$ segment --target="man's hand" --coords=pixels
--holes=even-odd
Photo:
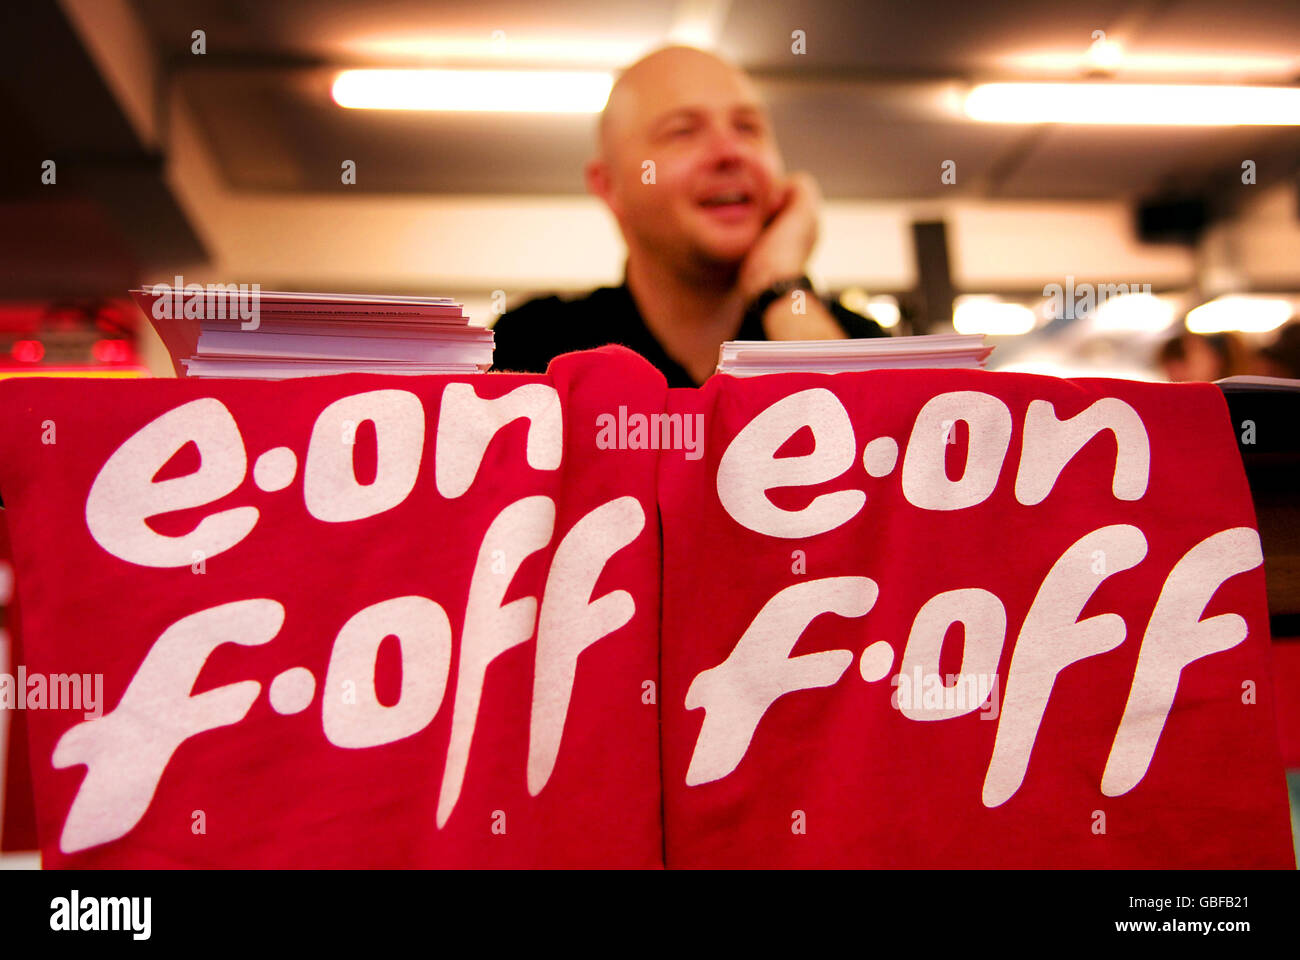
[[[821,195],[815,179],[808,173],[794,173],[786,181],[781,203],[741,266],[737,283],[745,305],[775,283],[806,274],[806,265],[817,238]],[[763,317],[764,330],[769,340],[820,339],[839,339],[847,335],[814,294],[799,290],[802,311],[795,311],[795,296],[782,297],[770,305]]]
[[[821,200],[820,191],[814,178],[808,173],[793,173],[786,181],[780,203],[742,264],[738,275],[738,286],[746,304],[775,282],[804,274],[807,262],[817,238],[818,227],[817,216]]]

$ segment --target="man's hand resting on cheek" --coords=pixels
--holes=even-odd
[[[816,181],[810,174],[801,172],[789,175],[777,208],[742,264],[739,275],[739,288],[746,306],[774,283],[802,276],[818,235],[818,213],[821,197]],[[843,330],[813,293],[806,293],[802,298],[805,312],[795,313],[793,295],[778,298],[765,312],[763,322],[769,340],[811,339],[836,339],[846,337]]]

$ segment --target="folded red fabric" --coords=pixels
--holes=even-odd
[[[703,457],[662,456],[659,492],[665,555],[663,624],[665,827],[668,866],[1105,867],[1287,867],[1293,865],[1284,782],[1276,744],[1262,557],[1249,492],[1222,396],[1213,385],[1167,385],[963,371],[881,371],[830,377],[713,378],[698,391],[670,391],[670,409],[707,426]]]
[[[545,376],[407,377],[347,375],[277,383],[234,381],[69,382],[34,380],[1,384],[0,477],[20,576],[28,677],[102,676],[102,703],[28,710],[41,843],[46,867],[658,866],[662,861],[657,707],[644,686],[657,684],[659,549],[652,462],[636,451],[597,450],[592,425],[614,396],[647,409],[662,409],[666,387],[657,371],[622,353],[574,358]]]

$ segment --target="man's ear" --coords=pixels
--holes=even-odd
[[[617,219],[621,214],[621,207],[614,189],[614,180],[606,160],[599,156],[588,161],[584,167],[584,178],[587,192],[601,199],[611,211]]]

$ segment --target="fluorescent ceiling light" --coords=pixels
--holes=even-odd
[[[1191,310],[1186,317],[1186,326],[1191,333],[1206,334],[1232,331],[1243,332],[1265,332],[1273,330],[1285,323],[1293,314],[1292,304],[1285,299],[1243,295],[1226,295],[1214,299]]]
[[[976,86],[966,98],[965,111],[970,118],[983,122],[1174,125],[1300,125],[1300,87],[1091,83],[993,83]]]
[[[1034,329],[1035,319],[1032,309],[1021,304],[1004,302],[995,296],[967,295],[956,298],[953,319],[954,328],[958,334],[983,334],[995,336],[1021,335]]]
[[[1065,50],[1016,54],[999,58],[998,65],[1001,69],[1031,74],[1077,74],[1080,70],[1096,69],[1111,70],[1124,74],[1207,79],[1271,81],[1285,83],[1300,70],[1300,57],[1242,55],[1209,53],[1131,53],[1108,41],[1100,41],[1109,46],[1100,48],[1096,42],[1084,53],[1074,50]]]
[[[1111,297],[1104,300],[1094,309],[1092,320],[1095,332],[1128,331],[1150,333],[1158,333],[1169,327],[1175,318],[1176,306],[1172,301],[1147,293],[1138,293]]]
[[[612,85],[612,75],[600,72],[417,69],[367,69],[342,71],[333,83],[332,96],[336,103],[347,108],[444,111],[567,113],[597,113],[603,109]]]

